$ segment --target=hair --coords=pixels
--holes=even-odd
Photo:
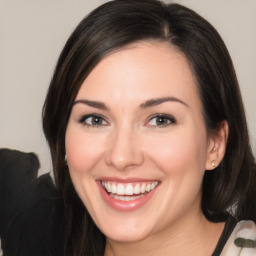
[[[192,71],[195,75],[199,94],[202,104],[205,123],[208,131],[214,131],[218,129],[221,122],[225,119],[229,126],[229,133],[225,155],[222,161],[214,171],[205,173],[202,188],[202,209],[206,217],[210,220],[220,220],[226,213],[229,208],[238,220],[245,219],[256,220],[256,177],[255,162],[250,146],[245,114],[238,83],[230,55],[221,37],[211,24],[192,10],[178,4],[165,4],[156,0],[116,0],[101,5],[82,20],[71,35],[60,55],[47,95],[43,109],[43,128],[50,147],[56,186],[64,200],[66,219],[66,238],[65,251],[67,255],[104,255],[105,237],[96,226],[74,189],[64,158],[65,154],[65,133],[73,103],[81,85],[93,68],[108,54],[129,44],[141,41],[148,41],[167,42],[185,55]]]

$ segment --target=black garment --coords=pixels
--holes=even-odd
[[[237,223],[236,219],[233,216],[229,215],[226,221],[224,229],[216,247],[212,255],[213,256],[219,256],[221,253],[230,236],[234,229]]]
[[[39,166],[39,162],[36,156],[32,153],[25,153],[3,149],[0,152],[0,235],[4,256],[43,256],[52,255],[54,256],[63,255],[64,235],[64,210],[62,200],[60,200],[49,173],[42,176],[36,179]]]
[[[6,225],[9,221],[15,209],[18,209],[19,205],[23,203],[22,200],[23,195],[28,188],[31,184],[37,177],[38,169],[40,164],[36,155],[32,153],[25,153],[17,151],[5,149],[0,149],[0,232],[6,232]]]

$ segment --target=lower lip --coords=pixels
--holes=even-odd
[[[97,185],[99,186],[100,192],[105,202],[112,208],[118,211],[128,212],[130,211],[134,211],[138,209],[148,202],[153,196],[158,188],[158,186],[153,190],[148,193],[144,196],[141,197],[134,200],[128,201],[122,201],[114,198],[110,196],[102,186],[100,181],[97,181]]]

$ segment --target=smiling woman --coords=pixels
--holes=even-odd
[[[201,192],[201,185],[205,169],[214,169],[210,163],[214,160],[221,162],[224,153],[228,129],[225,121],[217,136],[208,136],[202,113],[202,108],[196,86],[195,80],[185,57],[166,43],[141,41],[107,56],[93,69],[82,84],[76,97],[75,103],[90,100],[97,100],[98,104],[76,104],[72,109],[66,132],[66,150],[71,179],[79,196],[89,212],[95,223],[108,238],[119,242],[147,240],[152,245],[160,242],[165,235],[172,236],[181,232],[180,228],[174,228],[177,221],[182,221],[183,225],[194,219],[193,225],[200,226],[209,231],[208,223],[200,212]],[[165,253],[178,250],[173,244],[170,248],[164,247]],[[212,150],[216,145],[216,151]],[[188,250],[183,246],[182,250]],[[213,238],[217,239],[219,235]]]
[[[66,255],[128,255],[183,255],[234,255],[241,250],[245,253],[255,253],[255,224],[251,220],[255,221],[256,212],[255,195],[256,169],[249,142],[244,110],[236,77],[229,54],[220,36],[208,22],[191,10],[177,4],[166,5],[159,1],[151,0],[120,0],[106,3],[95,10],[80,23],[68,40],[60,56],[46,99],[43,112],[44,131],[51,149],[56,186],[65,204],[65,246],[64,251]],[[237,234],[246,227],[247,231],[242,238]]]

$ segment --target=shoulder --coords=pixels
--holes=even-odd
[[[26,153],[19,151],[7,149],[0,149],[0,236],[2,236],[6,233],[8,228],[8,224],[13,216],[17,214],[18,209],[22,206],[27,204],[28,199],[30,192],[28,191],[32,191],[32,183],[36,180],[38,172],[39,166],[39,161],[37,157],[34,153]]]
[[[37,157],[34,153],[27,153],[5,149],[0,149],[0,231],[1,243],[4,255],[49,255],[49,251],[54,255],[62,255],[62,246],[64,239],[64,210],[63,202],[56,189],[52,179],[48,173],[37,177],[39,165],[39,161]]]
[[[50,255],[48,254],[57,255],[62,255],[65,228],[64,223],[64,207],[61,198],[59,198],[49,174],[44,174],[35,180],[31,187],[23,196],[21,201],[16,203],[16,212],[10,216],[9,220],[6,224],[6,228],[2,234],[2,246],[4,254],[9,255]]]
[[[256,255],[256,224],[252,221],[248,220],[244,220],[237,223],[226,244],[221,254],[221,256],[251,256]]]

